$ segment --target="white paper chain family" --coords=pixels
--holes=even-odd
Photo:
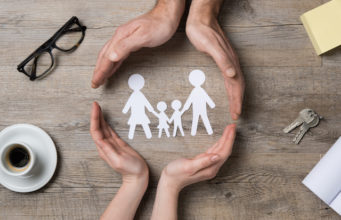
[[[128,121],[128,125],[130,126],[128,137],[129,139],[133,139],[135,131],[136,125],[141,125],[148,139],[152,137],[152,134],[149,125],[150,121],[145,111],[145,109],[154,114],[159,119],[159,123],[158,127],[159,131],[158,137],[160,138],[164,130],[167,137],[170,137],[169,130],[169,123],[174,123],[173,137],[175,137],[178,129],[183,137],[184,135],[182,124],[182,114],[192,106],[193,117],[192,122],[191,135],[194,136],[196,135],[199,118],[200,116],[208,134],[213,134],[213,131],[207,115],[207,104],[211,109],[215,108],[215,104],[204,89],[200,86],[205,82],[205,75],[203,71],[199,70],[192,70],[189,75],[189,81],[194,87],[181,110],[180,111],[182,103],[178,100],[175,100],[170,104],[174,111],[170,119],[165,112],[167,108],[167,104],[163,101],[158,102],[157,107],[158,112],[155,111],[153,107],[141,91],[145,82],[143,77],[139,74],[134,74],[129,77],[128,82],[129,87],[134,91],[130,96],[122,111],[125,115],[130,109],[131,115]]]

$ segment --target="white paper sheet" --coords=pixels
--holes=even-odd
[[[318,196],[322,200],[327,204],[331,206],[337,213],[341,214],[341,163],[341,136],[337,141],[322,158],[315,166],[311,172],[305,178],[302,183]]]
[[[340,216],[341,214],[341,191],[338,195],[333,201],[330,205],[330,207],[336,211]]]

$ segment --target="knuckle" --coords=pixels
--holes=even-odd
[[[209,159],[205,159],[204,161],[203,159],[200,163],[201,167],[205,167],[208,166],[209,162]]]
[[[217,174],[213,171],[209,172],[209,173],[207,177],[209,178],[207,179],[213,179],[216,175]]]
[[[204,174],[204,177],[207,179],[213,179],[216,175],[216,174],[215,170],[210,170],[208,171]]]
[[[183,167],[183,171],[187,174],[191,174],[192,172],[192,166],[191,168],[190,164],[185,164]]]
[[[217,59],[218,62],[226,63],[226,65],[225,63],[226,67],[232,67],[232,66],[229,61],[230,60],[228,55],[220,49],[217,54],[218,55],[216,59]]]

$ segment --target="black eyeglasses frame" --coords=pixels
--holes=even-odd
[[[53,49],[57,49],[63,52],[71,52],[75,50],[82,42],[85,36],[86,26],[82,26],[79,21],[79,19],[75,16],[74,16],[68,20],[54,35],[39,47],[17,66],[18,71],[23,73],[30,78],[31,82],[32,81],[36,79],[44,77],[46,74],[50,72],[55,63],[54,58],[52,51]],[[65,34],[69,32],[74,32],[77,31],[81,31],[82,35],[80,39],[72,48],[68,49],[64,49],[57,46],[56,43],[59,38]],[[40,55],[45,52],[49,53],[52,62],[51,63],[50,67],[37,77],[36,72],[36,66]],[[34,62],[32,68],[31,73],[27,73],[25,69],[26,64],[30,62],[34,58]],[[78,25],[78,27],[71,29],[70,29],[74,24]]]

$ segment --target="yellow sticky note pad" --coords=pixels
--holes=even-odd
[[[319,55],[328,51],[341,45],[341,0],[333,0],[307,12],[300,17],[303,24],[315,49],[317,54]]]

